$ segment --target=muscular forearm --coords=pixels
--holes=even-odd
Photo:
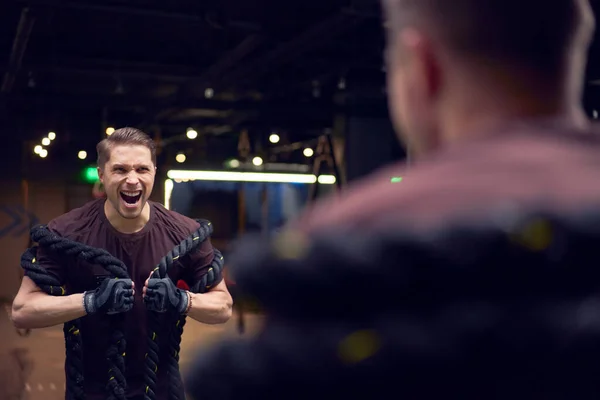
[[[39,293],[30,293],[25,301],[21,301],[17,298],[13,304],[12,313],[11,317],[15,326],[20,329],[35,329],[48,327],[58,325],[81,317],[86,315],[85,309],[83,305],[83,294],[75,294],[67,296],[51,296],[41,292]]]
[[[226,322],[230,319],[232,312],[232,300],[231,296],[228,292],[220,291],[215,291],[202,294],[198,294],[190,293],[192,304],[188,314],[191,318],[199,322],[207,324],[221,324]]]

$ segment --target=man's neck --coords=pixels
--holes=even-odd
[[[514,106],[504,107],[499,103],[479,110],[473,109],[467,109],[449,114],[447,120],[444,124],[442,137],[443,143],[451,145],[457,142],[491,134],[496,131],[516,125],[542,122],[546,122],[565,127],[584,129],[591,123],[580,106],[576,105],[570,105],[562,106],[558,105],[538,106],[534,104],[522,104]]]
[[[490,67],[489,63],[481,62],[477,63],[472,59],[463,60],[453,59],[461,67],[452,69],[448,82],[448,90],[452,95],[445,105],[439,109],[444,111],[440,114],[441,145],[451,144],[474,137],[486,135],[512,125],[540,121],[554,121],[558,124],[573,127],[583,128],[590,124],[581,105],[582,90],[580,85],[575,84],[579,78],[569,78],[572,74],[557,75],[552,82],[548,82],[552,74],[544,76],[535,70],[528,70],[517,65],[513,66]],[[569,71],[581,71],[577,66],[570,66]]]
[[[118,231],[125,234],[132,234],[141,231],[147,224],[150,218],[150,205],[147,201],[143,210],[137,218],[131,219],[123,218],[114,208],[110,202],[106,199],[104,206],[104,212],[110,224]]]

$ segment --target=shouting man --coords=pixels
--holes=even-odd
[[[148,279],[162,257],[198,228],[197,222],[148,200],[153,189],[156,171],[156,154],[154,142],[144,133],[134,128],[124,128],[116,131],[97,145],[99,178],[105,189],[107,199],[98,199],[55,219],[48,224],[49,230],[58,235],[97,248],[104,249],[127,265],[130,281],[123,284],[109,277],[101,267],[61,257],[40,246],[38,252],[38,263],[65,285],[68,295],[59,297],[46,294],[26,274],[13,304],[12,319],[17,327],[27,329],[50,327],[81,318],[81,330],[84,358],[85,395],[89,400],[106,398],[107,365],[105,351],[111,332],[105,314],[126,312],[125,335],[127,341],[126,372],[128,390],[126,394],[128,399],[143,399],[145,391],[144,371],[147,342],[146,322],[148,313],[144,298],[152,304],[160,304],[174,312],[187,315],[200,322],[208,324],[222,324],[231,317],[232,299],[223,279],[205,294],[195,294],[176,287],[174,283],[183,280],[192,288],[207,272],[213,259],[213,247],[208,239],[199,248],[174,264],[167,279]],[[158,368],[156,399],[167,399],[169,395],[167,370]],[[168,338],[169,326],[163,323],[157,335]],[[171,356],[164,346],[159,357],[164,359]],[[163,293],[164,299],[153,298]]]

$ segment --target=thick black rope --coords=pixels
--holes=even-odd
[[[65,340],[66,358],[65,368],[66,378],[66,398],[70,400],[79,400],[85,398],[83,387],[83,360],[82,341],[80,333],[80,322],[78,318],[77,320],[66,322],[63,326]],[[64,287],[61,283],[36,262],[37,247],[33,247],[26,250],[21,257],[21,265],[24,269],[27,276],[33,280],[37,285],[42,290],[48,294],[58,296],[66,295],[66,291]]]
[[[44,225],[32,229],[32,240],[55,253],[80,258],[91,263],[100,265],[115,278],[129,279],[126,266],[106,251],[63,238],[51,232]],[[110,400],[124,400],[126,390],[125,363],[126,341],[123,332],[124,314],[117,314],[110,317],[114,328],[111,340],[112,344],[107,351],[107,357],[109,364],[109,379],[107,387]],[[67,388],[67,398],[74,400],[84,399],[83,354],[79,319],[64,324],[64,328],[67,356],[66,366]],[[186,320],[186,316],[172,315],[173,327],[169,335],[169,352],[172,356],[166,361],[170,384],[170,398],[175,399],[185,399],[179,368],[179,355],[181,339]],[[212,234],[212,225],[209,221],[199,220],[200,227],[165,256],[157,266],[153,277],[166,278],[168,269],[180,258],[194,250]],[[64,286],[36,262],[37,247],[31,247],[22,255],[22,266],[28,275],[42,290],[51,295],[66,295]],[[156,385],[156,374],[158,370],[159,350],[157,331],[159,321],[157,313],[150,313],[149,322],[150,328],[149,333],[145,375],[146,389],[145,398],[151,400],[155,399]],[[189,290],[195,293],[204,293],[222,279],[223,255],[214,248],[214,259],[208,271],[196,285]]]
[[[31,230],[31,239],[41,247],[46,248],[52,252],[78,258],[101,266],[114,278],[129,279],[127,269],[123,262],[113,256],[105,250],[91,247],[59,236],[53,233],[44,226],[39,226]],[[124,314],[109,316],[113,332],[110,345],[107,351],[107,359],[109,366],[109,372],[107,387],[108,399],[115,400],[125,400],[126,384],[124,359],[126,346],[126,340],[124,334]],[[84,399],[83,359],[82,342],[79,328],[81,323],[78,319],[64,324],[66,351],[67,398],[75,400]],[[37,247],[33,247],[27,250],[22,257],[22,266],[25,270],[26,275],[32,279],[42,290],[51,295],[65,295],[66,291],[62,284],[36,262]]]
[[[186,316],[172,314],[168,317],[173,321],[168,340],[170,358],[166,360],[169,379],[169,397],[174,400],[180,400],[185,398],[183,388],[181,384],[181,377],[179,367],[179,356],[181,339],[186,321]],[[177,260],[194,250],[212,235],[213,227],[209,221],[198,220],[199,228],[163,257],[155,269],[152,278],[162,279],[168,277],[167,272]],[[149,322],[148,352],[146,356],[145,375],[146,388],[145,393],[145,400],[154,400],[156,396],[156,384],[159,361],[159,348],[158,326],[160,322],[158,313],[151,312],[149,316]],[[203,293],[209,290],[212,284],[220,281],[222,276],[223,262],[222,254],[214,248],[214,256],[212,264],[207,273],[202,278],[190,291],[197,293]]]
[[[167,365],[170,383],[170,388],[169,392],[171,400],[185,400],[185,394],[179,368],[179,359],[180,347],[182,336],[186,322],[186,315],[174,315],[175,321],[169,335],[169,352],[172,356],[167,361]],[[208,271],[196,285],[189,290],[194,293],[206,293],[216,283],[221,281],[224,259],[220,251],[214,248],[214,258],[211,266]]]

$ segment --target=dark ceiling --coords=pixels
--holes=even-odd
[[[62,147],[92,149],[108,126],[137,126],[165,139],[183,136],[188,127],[194,127],[203,139],[215,152],[236,154],[238,133],[247,129],[253,144],[263,143],[274,129],[290,141],[314,137],[333,126],[335,117],[339,112],[351,115],[387,117],[382,56],[383,38],[378,0],[313,0],[297,1],[255,0],[251,2],[236,0],[111,0],[2,0],[0,7],[0,66],[3,77],[0,100],[1,136],[5,144],[22,139],[35,141],[52,131],[58,132]],[[588,80],[600,79],[600,44],[596,41],[589,65]],[[586,95],[588,109],[600,104],[600,86],[589,85]],[[173,147],[192,145],[184,140]]]
[[[293,140],[316,136],[332,126],[337,111],[369,115],[386,116],[381,52],[383,45],[378,2],[368,0],[314,0],[299,2],[222,0],[218,1],[92,0],[37,0],[25,1],[3,0],[0,24],[0,65],[5,66],[2,93],[4,116],[9,119],[2,136],[19,134],[32,140],[50,130],[62,133],[74,145],[96,144],[107,126],[137,126],[165,138],[184,134],[187,127],[193,127],[202,135],[236,136],[247,128],[253,141],[265,138],[275,129]]]

